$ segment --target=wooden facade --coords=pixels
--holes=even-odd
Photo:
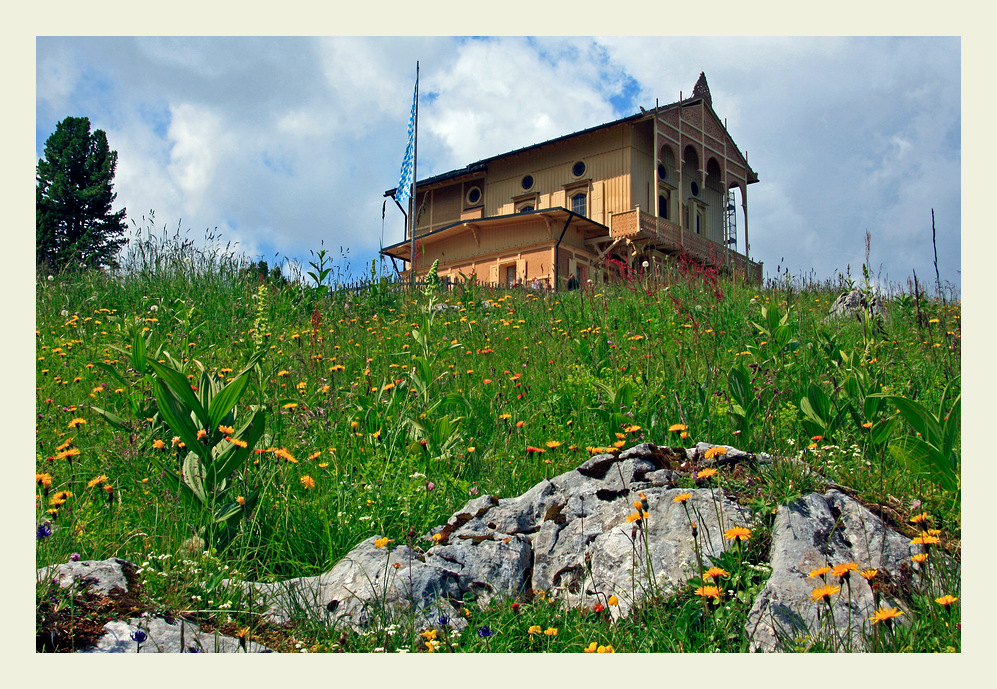
[[[678,253],[760,283],[763,267],[748,258],[747,187],[759,180],[713,110],[705,75],[701,75],[691,97],[583,131],[473,163],[465,168],[419,181],[416,188],[415,271],[420,277],[436,259],[440,277],[477,276],[481,282],[539,284],[555,288],[574,276],[579,282],[606,278],[614,265],[633,267],[645,261],[655,265]],[[383,250],[383,254],[408,263],[411,256],[410,236]],[[744,254],[736,251],[743,230]]]

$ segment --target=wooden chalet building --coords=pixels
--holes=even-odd
[[[662,265],[668,256],[683,253],[697,261],[760,282],[763,267],[749,259],[747,187],[759,179],[713,109],[705,74],[701,74],[690,97],[592,128],[472,163],[466,167],[421,180],[416,184],[415,271],[421,277],[437,258],[440,277],[476,274],[479,281],[497,284],[542,284],[557,289],[574,276],[579,283],[603,280],[623,265],[634,268],[646,261],[652,266]],[[383,254],[406,262],[410,261],[410,237],[382,250]],[[738,252],[739,230],[743,230],[743,253]]]

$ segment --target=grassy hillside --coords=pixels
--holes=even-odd
[[[127,271],[38,278],[36,290],[38,566],[64,561],[74,552],[89,560],[117,556],[142,564],[146,592],[167,610],[200,610],[217,624],[256,624],[225,611],[233,602],[210,584],[226,576],[268,580],[321,573],[362,540],[378,533],[401,542],[442,522],[473,495],[516,496],[542,479],[572,469],[592,454],[645,442],[688,447],[702,441],[799,459],[900,523],[928,511],[953,554],[960,538],[960,495],[957,484],[960,303],[934,301],[901,289],[886,300],[883,323],[823,319],[844,285],[744,285],[679,262],[665,274],[639,276],[559,294],[484,289],[472,284],[407,292],[376,280],[365,291],[343,292],[263,277],[250,262],[217,248],[207,253],[176,241],[133,240]],[[580,650],[592,641],[616,641],[616,650],[706,650],[722,641],[725,651],[743,646],[736,618],[747,610],[733,600],[735,611],[709,628],[692,624],[677,646],[672,634],[626,636],[598,619],[539,603],[475,614],[496,629],[529,609],[541,625],[560,625],[561,633],[543,638],[548,650]],[[762,515],[819,485],[795,464],[777,461],[771,476],[719,475],[716,479]],[[304,627],[270,641],[278,646],[365,650],[426,649],[423,637],[360,639]],[[924,591],[922,608],[931,627],[896,643],[928,651],[958,646],[958,635]],[[192,449],[223,472],[206,476],[200,497],[171,476]],[[537,634],[467,638],[467,650],[540,650]],[[703,608],[687,595],[683,605],[649,606],[638,625]],[[214,391],[211,427],[177,428]],[[763,558],[765,538],[758,538],[754,558]]]

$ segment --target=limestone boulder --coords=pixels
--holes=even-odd
[[[770,556],[771,576],[753,603],[746,626],[753,650],[776,651],[788,644],[806,646],[819,632],[821,624],[832,625],[826,605],[813,600],[812,591],[826,585],[841,586],[840,594],[830,598],[833,624],[845,650],[859,650],[870,631],[870,618],[875,611],[874,596],[869,583],[855,571],[850,574],[846,583],[829,574],[824,577],[810,577],[810,573],[819,568],[853,562],[860,570],[875,569],[880,572],[874,581],[900,583],[910,579],[913,549],[908,539],[887,526],[875,515],[854,499],[837,490],[830,490],[822,494],[812,493],[778,509],[773,528]],[[896,604],[885,597],[882,602]],[[824,619],[818,619],[818,609]]]

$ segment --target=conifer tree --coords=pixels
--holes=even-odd
[[[88,117],[68,117],[57,125],[55,132],[46,141],[43,159],[39,160],[36,172],[36,267],[51,272],[117,266],[116,255],[125,242],[125,208],[113,213],[111,207],[117,195],[111,190],[117,162],[117,152],[109,150],[106,134],[101,130],[90,131],[90,122]]]

